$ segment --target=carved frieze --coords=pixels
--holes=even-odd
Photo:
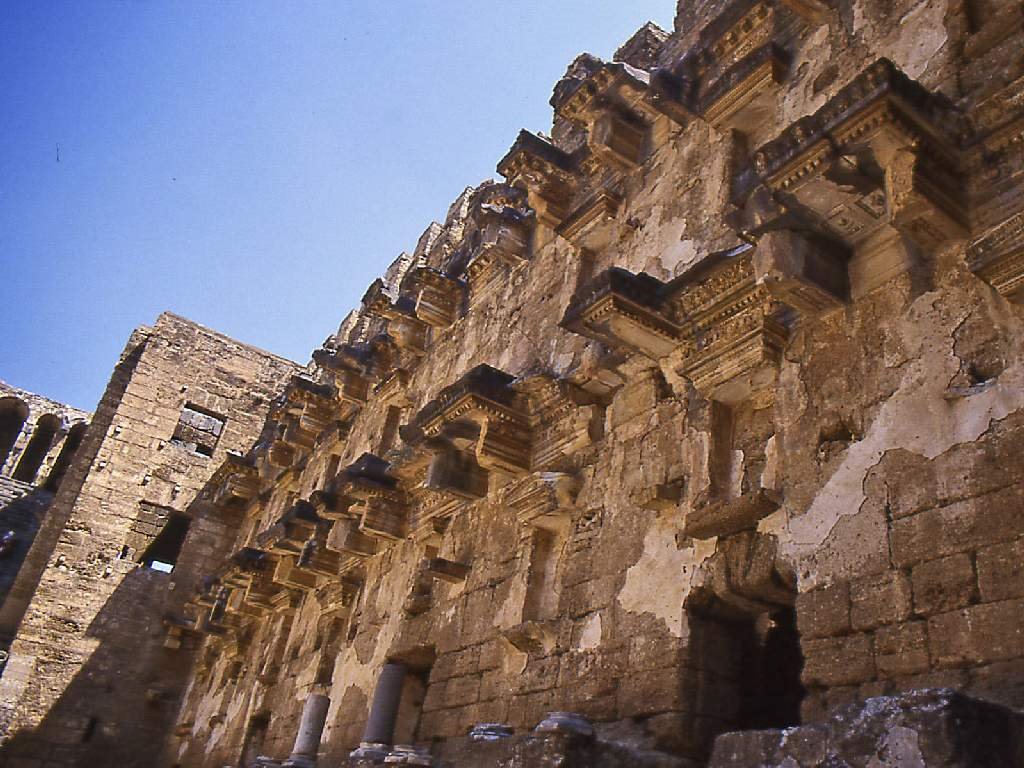
[[[680,331],[681,343],[672,360],[677,372],[692,382],[696,389],[708,398],[725,402],[737,402],[774,383],[782,350],[788,337],[785,310],[763,284],[758,284],[749,248],[739,249],[711,255],[667,285],[672,315]]]
[[[1018,213],[973,242],[968,249],[968,265],[972,272],[1009,300],[1019,304],[1024,303],[1024,213]]]
[[[961,119],[948,103],[905,76],[889,60],[881,59],[866,69],[815,114],[799,120],[753,154],[752,168],[738,179],[736,188],[741,197],[752,193],[754,183],[765,184],[783,209],[792,212],[814,227],[856,250],[888,226],[926,250],[964,234],[967,218],[959,143]]]

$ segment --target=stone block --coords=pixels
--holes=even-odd
[[[926,623],[921,620],[892,626],[881,627],[875,631],[874,642],[877,669],[880,676],[890,678],[923,672],[929,668],[929,655]]]
[[[850,613],[851,626],[855,630],[863,630],[904,620],[910,615],[912,603],[912,593],[910,581],[903,573],[896,571],[889,571],[852,580],[850,587],[851,608]]]
[[[1020,620],[1024,612],[1024,600],[1019,599],[982,604],[931,617],[928,621],[929,646],[932,663],[940,667],[987,663],[1024,656],[1024,623]]]
[[[1003,543],[984,548],[978,551],[977,556],[978,581],[981,599],[987,602],[1024,597],[1024,537],[1014,541]]]
[[[938,557],[967,551],[1024,535],[1024,516],[1019,513],[1024,500],[1024,488],[1013,486],[981,497],[926,511],[895,521],[892,527],[892,554],[897,566],[909,566]]]
[[[823,722],[783,730],[751,731],[724,734],[716,740],[708,766],[712,768],[796,768],[800,766],[899,766],[905,768],[960,768],[964,766],[1018,766],[1024,744],[1024,715],[994,704],[972,699],[947,689],[933,689],[872,698],[836,708]]]
[[[857,684],[873,679],[876,673],[871,637],[867,634],[856,634],[844,637],[805,640],[802,644],[805,660],[802,676],[805,685],[830,687]]]
[[[801,637],[808,639],[837,636],[849,633],[851,628],[850,613],[850,587],[848,582],[838,582],[809,592],[798,594],[796,604],[797,621]]]
[[[924,616],[945,612],[966,606],[974,601],[977,595],[977,586],[973,563],[967,552],[918,564],[912,571],[914,610],[916,614]]]

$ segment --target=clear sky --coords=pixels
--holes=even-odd
[[[648,19],[670,30],[674,0],[365,1],[251,0],[97,2],[93,0],[12,0],[0,4],[0,322],[0,379],[84,409],[93,409],[131,330],[169,309],[246,342],[302,362],[357,303],[368,285],[402,250],[410,250],[429,221],[441,218],[462,188],[489,177],[520,129],[549,130],[551,89],[575,55],[585,50],[606,57]]]

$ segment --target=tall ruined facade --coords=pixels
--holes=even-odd
[[[191,520],[170,598],[130,598],[145,653],[132,654],[131,636],[111,617],[105,660],[85,676],[77,644],[50,656],[34,650],[69,593],[99,617],[132,579],[156,578],[131,552],[136,514],[109,503],[109,529],[81,490],[79,525],[52,518],[60,543],[41,576],[0,687],[23,686],[3,753],[32,761],[48,716],[62,722],[45,761],[8,765],[325,766],[402,764],[452,766],[1021,766],[1024,692],[1024,134],[1024,12],[1019,2],[719,0],[681,3],[673,34],[646,24],[608,62],[582,54],[555,87],[551,136],[522,132],[497,168],[506,181],[470,188],[377,282],[304,371],[272,365],[281,381],[261,428],[247,423],[248,442],[183,489],[176,507],[165,488],[156,502]],[[104,715],[87,714],[117,665],[132,663],[145,687],[141,700],[112,696]],[[91,680],[87,697],[53,680]],[[188,404],[176,394],[160,434]],[[195,401],[199,432],[214,406]]]

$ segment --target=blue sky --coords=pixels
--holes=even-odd
[[[0,379],[81,408],[94,408],[130,331],[168,309],[272,352],[304,362],[399,251],[410,250],[429,221],[441,218],[462,188],[488,177],[521,128],[548,130],[550,89],[576,54],[585,50],[607,57],[647,19],[671,28],[673,0],[521,0],[517,3],[404,0],[386,3],[247,0],[243,2],[112,2],[3,2],[0,17],[0,212]]]

